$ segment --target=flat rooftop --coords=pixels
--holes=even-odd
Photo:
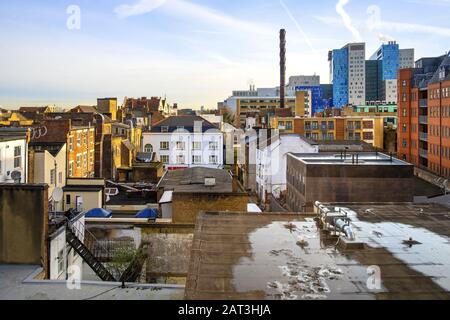
[[[165,286],[133,284],[124,289],[121,288],[119,283],[86,282],[81,284],[81,290],[69,290],[66,285],[65,281],[31,281],[30,276],[38,270],[39,266],[23,265],[0,265],[0,300],[179,300],[183,299],[183,294],[184,290],[182,286]]]
[[[362,249],[345,250],[337,246],[339,239],[319,229],[312,215],[282,214],[267,214],[253,215],[242,213],[203,213],[198,216],[185,294],[186,299],[239,299],[299,300],[320,299],[358,300],[393,299],[450,299],[450,209],[441,205],[429,204],[423,205],[403,204],[349,205],[348,209],[357,240],[365,244]],[[379,266],[381,273],[381,289],[371,289],[367,286],[369,266]],[[418,243],[410,244],[403,242],[411,238]]]
[[[305,154],[290,154],[300,161],[308,165],[353,165],[366,166],[370,165],[387,166],[412,166],[411,164],[382,153],[370,152],[359,153],[355,152],[349,152],[343,153],[327,153]]]
[[[195,167],[192,168],[169,171],[167,173],[161,180],[158,187],[163,188],[167,191],[171,190],[177,193],[193,193],[191,192],[200,193],[244,193],[244,190],[234,181],[230,172],[223,169],[217,169],[202,167]],[[215,184],[211,186],[206,186],[204,180],[208,178],[212,178],[215,179]]]

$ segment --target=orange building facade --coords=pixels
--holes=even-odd
[[[399,70],[398,83],[398,117],[399,121],[398,130],[398,157],[413,164],[418,167],[429,171],[441,177],[450,178],[450,56],[444,56],[435,67],[435,73],[426,72],[426,68],[406,69]]]

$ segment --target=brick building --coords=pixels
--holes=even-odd
[[[403,69],[399,71],[399,108],[398,157],[409,162],[416,166],[430,171],[439,176],[450,178],[450,54],[433,58],[424,58],[417,61],[415,69]]]
[[[72,124],[72,120],[67,120],[62,119],[58,120],[47,120],[32,128],[31,143],[67,143],[67,177],[80,178],[94,177],[95,147],[95,128],[92,126],[76,126]]]

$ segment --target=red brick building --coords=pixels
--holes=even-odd
[[[398,116],[399,120],[398,131],[398,157],[419,167],[430,171],[439,176],[450,178],[450,54],[439,57],[419,59],[416,64],[416,68],[399,70],[398,85]]]
[[[70,178],[81,178],[94,177],[95,147],[95,128],[92,126],[74,126],[71,119],[61,120],[47,120],[36,126],[32,129],[31,142],[67,143],[67,172],[66,176]]]

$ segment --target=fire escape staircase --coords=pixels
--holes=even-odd
[[[114,282],[118,281],[115,278],[102,263],[99,259],[106,254],[103,252],[96,252],[99,251],[106,251],[100,245],[93,235],[89,233],[89,232],[86,228],[84,232],[84,237],[85,241],[83,243],[78,236],[82,234],[73,225],[71,226],[67,226],[66,231],[66,239],[69,244],[83,259],[91,268],[102,281]]]

